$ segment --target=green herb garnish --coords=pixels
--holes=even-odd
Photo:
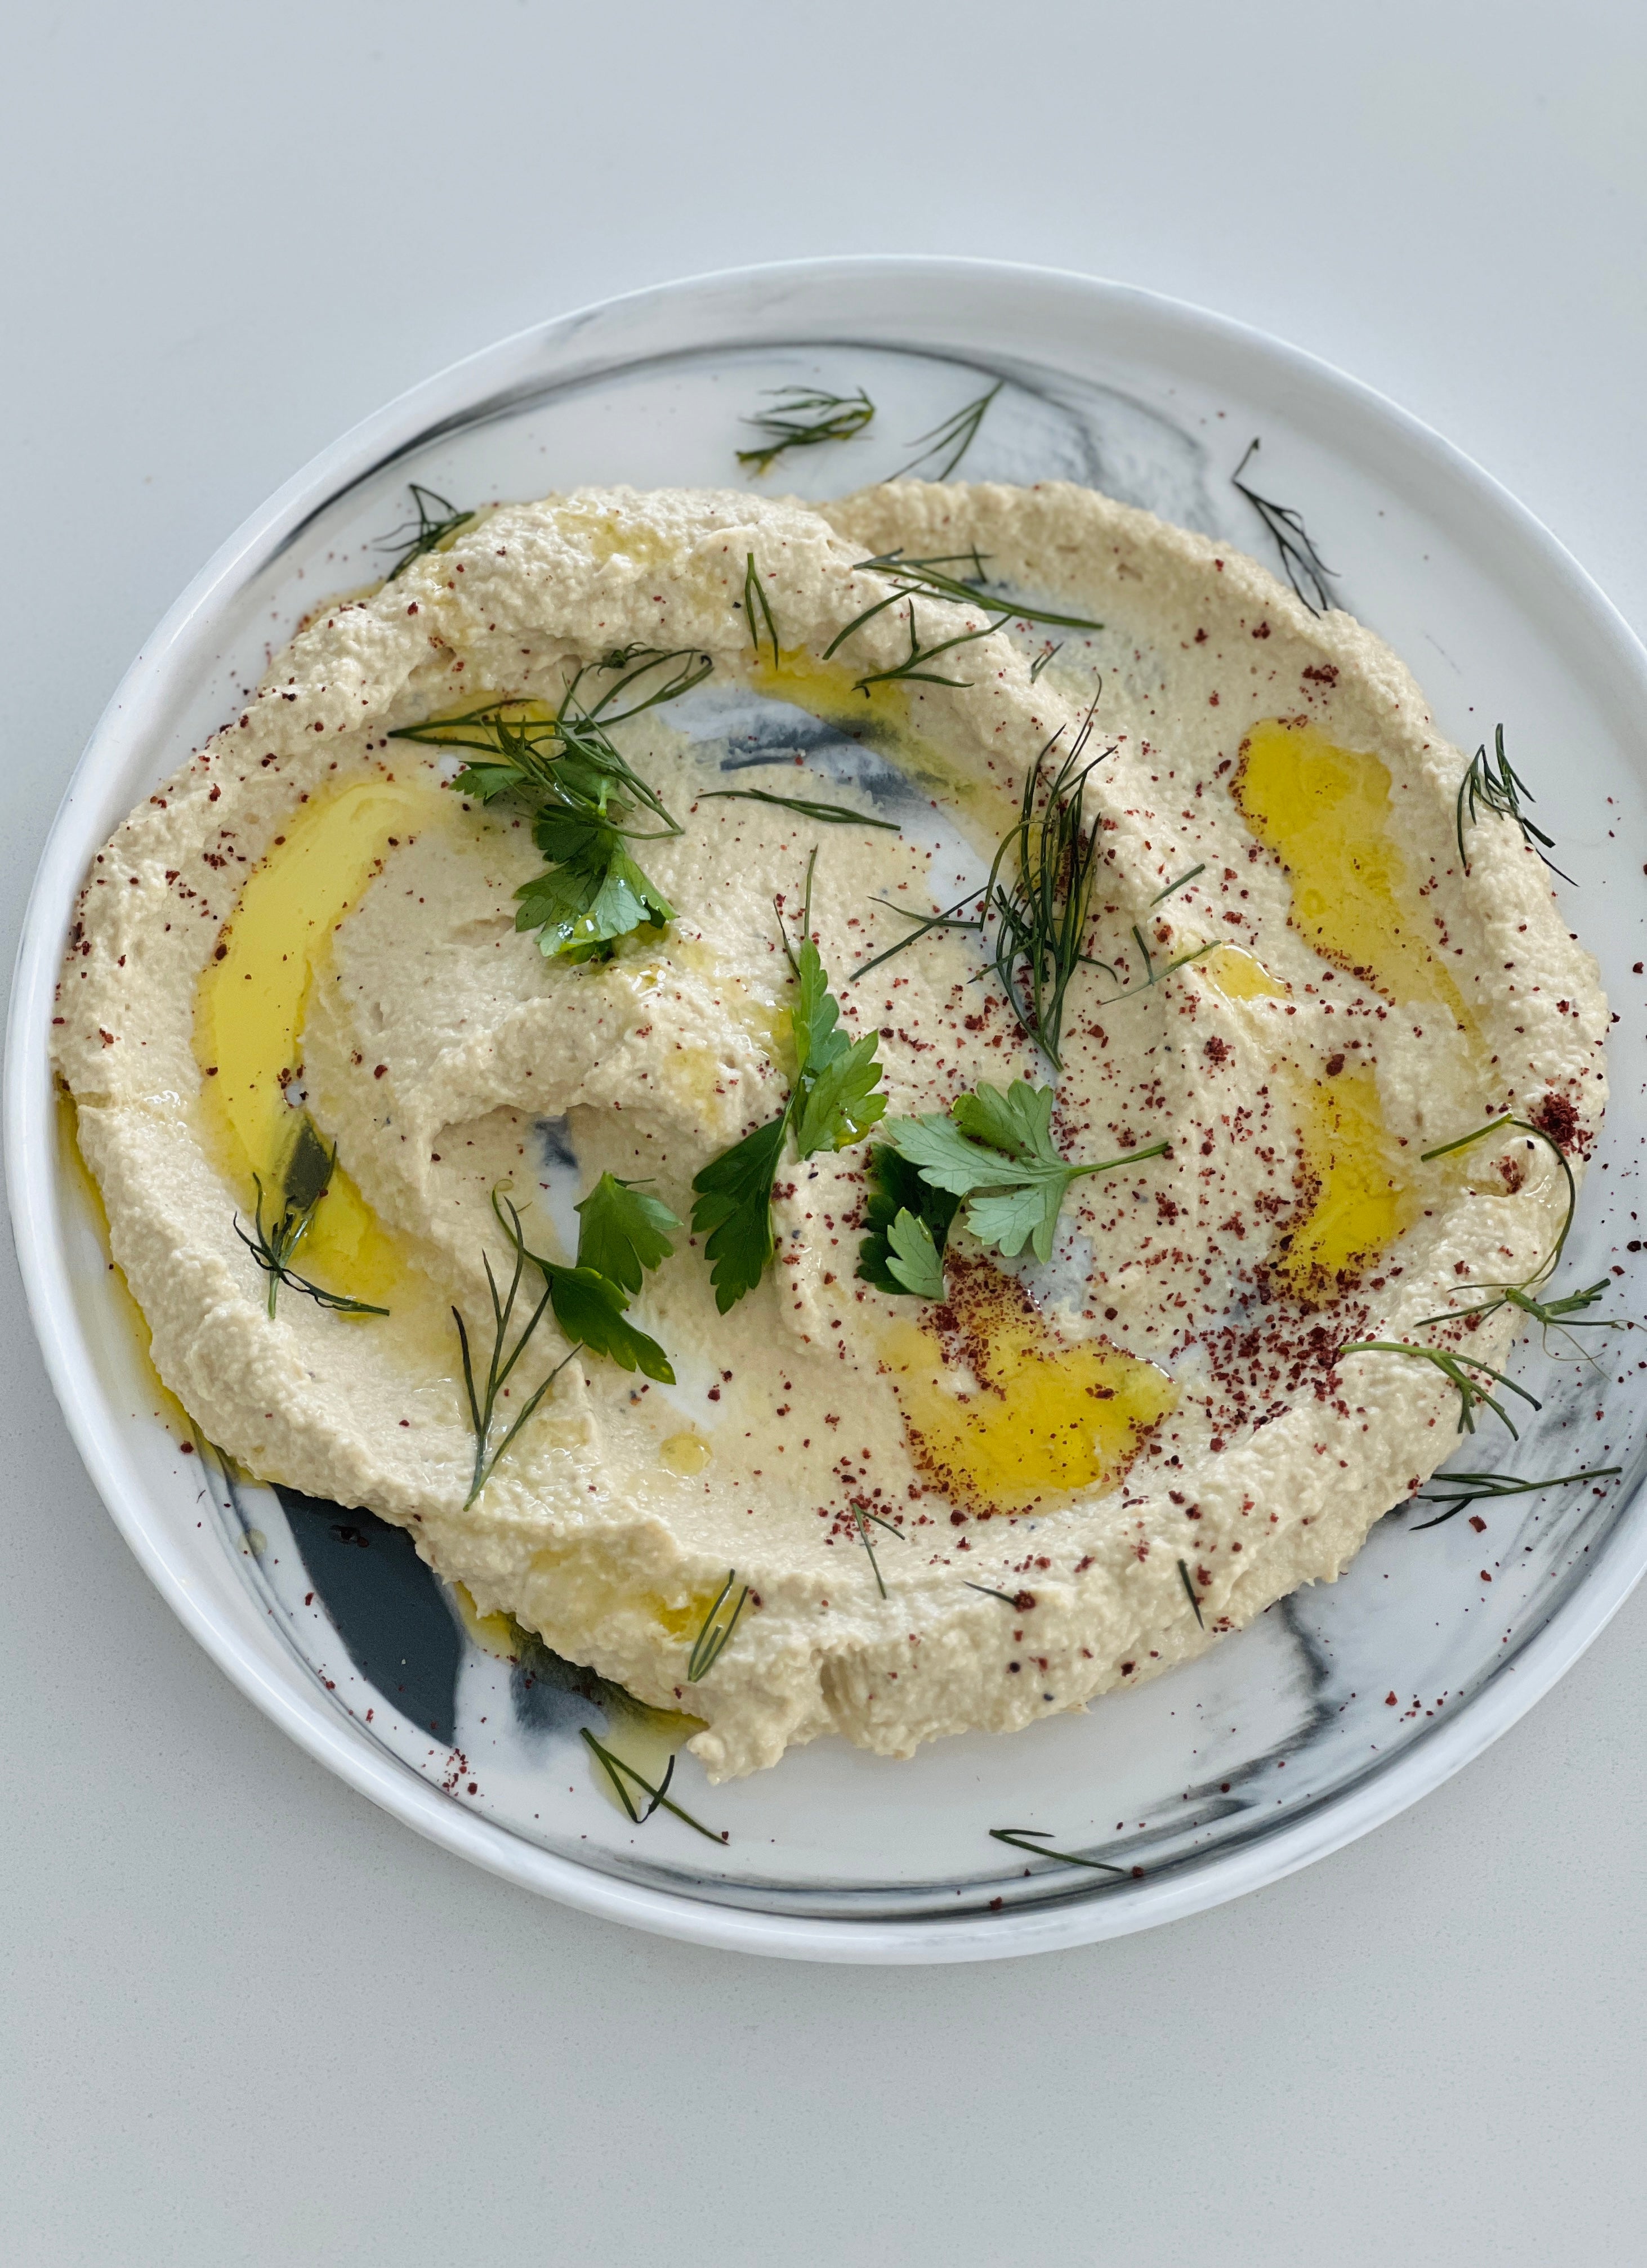
[[[710,1830],[668,1797],[668,1791],[672,1780],[676,1758],[671,1756],[661,1786],[654,1786],[638,1770],[607,1748],[585,1727],[580,1734],[601,1764],[631,1822],[641,1824],[661,1807],[702,1836],[720,1845],[729,1842],[728,1832]],[[644,1812],[638,1811],[627,1789],[631,1782],[651,1800]]]
[[[1194,1613],[1198,1624],[1204,1630],[1205,1624],[1201,1606],[1185,1560],[1180,1557],[1176,1561],[1185,1591]]]
[[[750,1586],[744,1584],[728,1617],[723,1624],[716,1620],[736,1580],[736,1569],[730,1569],[724,1585],[709,1610],[691,1650],[687,1670],[687,1683],[700,1683],[713,1668],[729,1643],[744,1605],[750,1595]]]
[[[751,550],[748,555],[742,605],[757,664],[760,659],[764,623],[765,636],[770,644],[772,667],[776,671],[780,666],[780,643],[774,616]]]
[[[1256,511],[1277,544],[1288,578],[1298,600],[1313,614],[1319,615],[1332,608],[1333,602],[1326,584],[1337,572],[1326,566],[1308,534],[1301,516],[1294,508],[1280,506],[1256,493],[1241,477],[1252,456],[1259,451],[1261,443],[1255,436],[1231,479],[1231,483]],[[1315,593],[1313,601],[1304,586],[1307,580]]]
[[[758,446],[736,452],[738,462],[753,466],[757,474],[764,474],[778,458],[789,450],[852,438],[873,420],[875,407],[861,387],[851,397],[793,385],[767,391],[776,407],[742,420],[769,438]]]
[[[1402,1342],[1353,1342],[1339,1350],[1340,1357],[1363,1351],[1385,1351],[1429,1363],[1445,1377],[1459,1396],[1459,1432],[1474,1432],[1477,1409],[1492,1410],[1516,1439],[1518,1429],[1490,1388],[1480,1382],[1484,1377],[1517,1395],[1536,1410],[1543,1406],[1540,1401],[1498,1370],[1479,1359],[1451,1351]]]
[[[927,1182],[917,1167],[888,1142],[879,1142],[869,1151],[866,1166],[869,1192],[865,1212],[865,1234],[860,1247],[857,1277],[895,1296],[908,1293],[938,1300],[943,1296],[942,1257],[949,1232],[961,1198]]]
[[[912,446],[920,445],[917,455],[889,478],[904,479],[933,457],[944,456],[947,460],[933,477],[936,482],[944,482],[960,463],[976,436],[986,413],[1004,386],[1003,379],[977,399],[916,438]]]
[[[1029,1244],[1040,1262],[1049,1262],[1061,1206],[1069,1186],[1082,1177],[1135,1165],[1169,1152],[1166,1140],[1111,1160],[1071,1166],[1058,1153],[1050,1133],[1054,1090],[1016,1080],[1004,1093],[986,1083],[955,1100],[948,1112],[888,1122],[886,1136],[930,1186],[967,1201],[966,1226],[979,1241],[1014,1257]]]
[[[822,659],[828,660],[848,637],[902,598],[920,594],[1006,615],[1006,618],[1093,632],[1104,629],[1102,622],[1058,613],[1011,598],[988,599],[979,587],[986,579],[985,560],[976,549],[967,554],[906,558],[898,548],[886,554],[857,563],[853,572],[873,571],[887,578],[894,586],[887,596],[876,601],[846,625],[824,650]],[[959,578],[942,571],[971,563],[976,580]],[[1031,669],[1032,678],[1038,674],[1038,666]]]
[[[790,810],[819,823],[861,826],[883,831],[902,832],[898,822],[868,816],[849,807],[803,798],[789,797],[760,789],[705,792],[697,799],[746,799]]]
[[[1043,1838],[1052,1830],[987,1830],[991,1838],[1052,1861],[1126,1877],[1131,1871],[1127,1868],[1045,1846]]]
[[[1477,1502],[1618,1476],[1623,1469],[1617,1466],[1581,1471],[1545,1480],[1528,1480],[1508,1475],[1456,1471],[1434,1476],[1454,1492],[1446,1494],[1422,1492],[1415,1501],[1444,1505],[1447,1508],[1432,1520],[1414,1524],[1410,1532],[1417,1533],[1446,1523],[1462,1509]]]
[[[497,701],[453,718],[399,729],[390,737],[473,752],[452,786],[484,802],[513,793],[532,810],[534,838],[550,869],[518,888],[517,930],[536,930],[544,955],[579,961],[609,956],[617,939],[642,927],[661,928],[675,910],[629,853],[626,843],[680,835],[682,828],[610,740],[613,727],[686,692],[712,674],[712,660],[688,650],[661,651],[631,644],[575,673],[556,712],[543,718],[533,701]],[[593,674],[617,680],[592,704],[581,697],[584,681]],[[649,678],[650,689],[623,706],[624,696]],[[634,825],[643,813],[661,824]]]
[[[1456,805],[1456,829],[1458,846],[1465,873],[1470,873],[1470,863],[1463,843],[1466,821],[1473,826],[1482,807],[1497,818],[1510,818],[1519,828],[1525,842],[1536,848],[1549,870],[1571,885],[1573,880],[1545,856],[1555,842],[1527,817],[1521,806],[1521,797],[1537,799],[1509,763],[1504,748],[1503,723],[1495,731],[1496,758],[1489,758],[1484,743],[1479,747],[1460,783]]]
[[[1206,869],[1207,862],[1201,861],[1166,886],[1150,902],[1151,907],[1158,905],[1198,878]]]
[[[797,1002],[790,1014],[797,1061],[796,1076],[782,1112],[711,1161],[694,1179],[693,1232],[705,1237],[719,1311],[725,1313],[756,1285],[773,1254],[770,1198],[786,1135],[793,1131],[798,1155],[802,1160],[824,1149],[839,1150],[858,1143],[885,1113],[885,1096],[878,1091],[883,1068],[875,1058],[879,1035],[871,1031],[853,1042],[839,1027],[839,1009],[811,936],[811,895],[816,849],[809,863],[801,942],[797,951],[783,938],[797,986]]]
[[[592,1270],[631,1294],[640,1291],[644,1272],[658,1267],[675,1249],[668,1233],[682,1224],[663,1202],[647,1193],[642,1182],[624,1181],[606,1172],[576,1209],[580,1220],[577,1267]]]
[[[417,517],[380,541],[384,547],[405,544],[398,557],[383,579],[386,584],[395,581],[414,560],[434,550],[477,517],[476,512],[459,510],[447,500],[420,483],[411,482],[410,488]]]
[[[1032,1597],[1026,1600],[1025,1594],[1010,1594],[989,1586],[965,1580],[963,1586],[998,1600],[1016,1610],[1023,1611],[1034,1603]]]
[[[284,1174],[278,1219],[266,1227],[263,1217],[264,1190],[261,1177],[255,1174],[255,1234],[246,1231],[237,1215],[233,1221],[234,1231],[268,1278],[267,1311],[271,1321],[276,1316],[278,1291],[282,1284],[308,1297],[328,1311],[348,1314],[388,1315],[389,1309],[327,1291],[290,1267],[291,1258],[310,1229],[318,1204],[327,1192],[336,1164],[336,1145],[329,1152],[307,1116],[302,1119]]]
[[[507,1340],[528,1257],[517,1216],[511,1206],[514,1263],[506,1296],[500,1300],[489,1255],[482,1254],[492,1307],[493,1344],[484,1388],[477,1389],[468,1332],[462,1313],[454,1305],[451,1310],[459,1333],[464,1381],[475,1441],[474,1463],[465,1510],[476,1501],[499,1459],[535,1410],[577,1350],[575,1344],[535,1390],[494,1447],[491,1440],[497,1401],[550,1303],[548,1285],[510,1350]]]
[[[927,647],[921,644],[917,624],[914,597],[907,598],[910,652],[903,660],[885,669],[869,672],[853,682],[853,689],[868,695],[869,688],[875,684],[907,681],[927,683],[955,689],[967,689],[974,681],[952,679],[924,666],[951,651],[983,638],[1004,628],[1012,616],[1006,613],[980,628],[963,632]]]
[[[852,1508],[862,1543],[868,1554],[880,1596],[884,1602],[889,1596],[880,1569],[872,1542],[868,1535],[865,1513],[861,1506],[854,1503]],[[886,1526],[890,1524],[883,1521],[877,1524]]]
[[[847,982],[855,982],[935,929],[979,931],[991,965],[1023,1029],[1056,1067],[1060,1066],[1066,994],[1078,968],[1087,966],[1114,971],[1082,951],[1100,844],[1098,829],[1088,822],[1083,801],[1089,778],[1111,751],[1086,757],[1097,702],[1086,713],[1072,749],[1049,777],[1046,769],[1060,734],[1044,747],[1024,781],[1019,817],[998,847],[985,887],[935,916],[921,917],[880,900],[913,924],[905,938],[851,970]]]
[[[581,1217],[578,1263],[571,1268],[546,1259],[527,1248],[518,1210],[498,1186],[491,1193],[492,1209],[512,1246],[514,1260],[507,1293],[500,1298],[489,1255],[482,1254],[492,1307],[493,1344],[484,1388],[476,1385],[468,1329],[461,1312],[454,1306],[476,1449],[471,1486],[465,1506],[474,1503],[499,1460],[575,1353],[585,1351],[666,1384],[676,1379],[664,1349],[625,1319],[630,1290],[639,1288],[640,1269],[655,1265],[673,1250],[663,1231],[681,1226],[668,1209],[611,1175],[605,1175],[579,1209]],[[570,1350],[540,1385],[494,1447],[491,1439],[497,1402],[547,1309],[550,1309]],[[543,1292],[509,1349],[508,1340],[525,1269],[529,1262],[544,1283]],[[598,1252],[620,1271],[609,1277],[590,1259]]]

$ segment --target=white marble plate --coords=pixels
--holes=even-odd
[[[1451,738],[1470,748],[1503,718],[1616,1005],[1614,1112],[1559,1289],[1618,1270],[1616,1312],[1631,1312],[1643,1042],[1634,1012],[1643,939],[1643,771],[1636,722],[1647,710],[1647,655],[1572,559],[1489,478],[1414,420],[1324,364],[1236,325],[1140,291],[1052,273],[969,262],[896,259],[818,262],[692,281],[581,312],[506,341],[420,387],[336,443],[251,519],[187,591],[136,661],[94,733],[54,828],[30,906],[14,987],[5,1121],[13,1225],[35,1323],[73,1435],[115,1521],[179,1617],[244,1690],[312,1753],[404,1822],[498,1874],[584,1909],[703,1943],[811,1958],[885,1962],[990,1958],[1114,1935],[1208,1906],[1277,1878],[1379,1823],[1461,1766],[1546,1691],[1618,1607],[1647,1561],[1636,1338],[1608,1334],[1599,1369],[1520,1351],[1515,1373],[1545,1403],[1520,1443],[1478,1434],[1460,1462],[1543,1473],[1617,1462],[1619,1484],[1510,1499],[1424,1534],[1398,1508],[1339,1584],[1292,1598],[1192,1667],[1010,1737],[951,1740],[896,1764],[822,1741],[752,1779],[713,1790],[686,1758],[674,1792],[728,1840],[712,1845],[663,1813],[635,1828],[593,1786],[578,1731],[602,1713],[543,1661],[513,1669],[472,1642],[403,1538],[366,1516],[227,1485],[155,1421],[92,1216],[60,1160],[46,1056],[52,983],[79,877],[105,833],[232,710],[301,614],[330,592],[370,579],[414,477],[461,504],[596,482],[736,485],[742,418],[767,389],[798,381],[868,387],[880,411],[868,434],[789,459],[780,484],[812,496],[842,492],[896,470],[913,438],[1001,378],[1006,382],[964,465],[966,476],[1085,481],[1277,563],[1230,474],[1259,433],[1266,490],[1304,512],[1350,607],[1408,659]],[[993,1826],[1034,1826],[1119,1874],[1038,1863],[988,1838]]]

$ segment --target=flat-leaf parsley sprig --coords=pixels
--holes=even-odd
[[[764,475],[780,456],[791,450],[850,439],[871,423],[876,408],[861,387],[852,395],[843,396],[821,389],[792,385],[766,391],[774,407],[742,419],[764,437],[760,445],[736,452],[738,462],[752,467],[757,475]]]
[[[546,1259],[527,1247],[519,1211],[499,1186],[491,1192],[492,1209],[513,1249],[513,1264],[506,1293],[500,1295],[489,1255],[482,1256],[491,1298],[493,1342],[484,1382],[477,1382],[468,1327],[458,1307],[452,1310],[459,1334],[464,1380],[476,1447],[469,1505],[474,1502],[501,1458],[575,1353],[584,1350],[664,1383],[674,1383],[675,1373],[662,1347],[625,1319],[630,1297],[640,1285],[644,1270],[655,1267],[675,1249],[668,1233],[682,1226],[668,1209],[642,1189],[608,1174],[579,1207],[580,1226],[577,1263],[570,1267]],[[495,1446],[492,1440],[498,1403],[547,1310],[551,1310],[570,1351],[535,1389]],[[543,1282],[543,1291],[510,1346],[509,1336],[528,1263]]]
[[[677,836],[683,831],[658,796],[620,753],[609,736],[616,726],[692,688],[713,672],[711,659],[689,650],[662,651],[631,644],[575,673],[557,710],[545,716],[535,701],[492,702],[461,715],[400,729],[390,737],[472,752],[452,785],[484,803],[509,792],[532,810],[534,839],[549,869],[517,889],[516,929],[537,932],[543,954],[578,961],[609,955],[618,939],[642,927],[660,928],[673,918],[674,909],[631,855],[627,843]],[[585,680],[603,674],[616,680],[596,700],[584,698]]]
[[[1170,1152],[1165,1140],[1112,1159],[1072,1166],[1058,1152],[1051,1131],[1054,1090],[1017,1079],[1004,1092],[986,1083],[956,1099],[949,1112],[888,1122],[886,1138],[931,1187],[966,1201],[966,1227],[979,1241],[1012,1258],[1029,1246],[1043,1263],[1050,1260],[1060,1213],[1067,1190],[1078,1179],[1135,1165]]]
[[[460,509],[432,490],[415,482],[409,484],[416,516],[380,541],[382,547],[402,546],[401,552],[383,578],[386,584],[393,582],[417,558],[433,551],[477,518],[476,511]]]
[[[883,1067],[876,1058],[879,1035],[872,1031],[852,1042],[839,1025],[840,1012],[810,932],[815,849],[809,863],[801,940],[797,949],[783,936],[798,992],[791,1020],[796,1057],[796,1075],[782,1112],[705,1166],[694,1181],[693,1232],[705,1237],[718,1309],[724,1314],[757,1285],[773,1255],[771,1194],[787,1135],[793,1133],[799,1159],[853,1145],[883,1116],[887,1100],[879,1090]]]
[[[867,1175],[869,1189],[856,1275],[887,1292],[941,1299],[944,1291],[943,1258],[949,1233],[961,1198],[925,1181],[918,1168],[888,1141],[875,1144],[868,1153]]]

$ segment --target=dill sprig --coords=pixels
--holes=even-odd
[[[1144,981],[1097,1003],[1100,1006],[1111,1006],[1151,989],[1180,968],[1200,960],[1213,951],[1219,940],[1208,940],[1157,967],[1140,925],[1134,924],[1131,932],[1142,957],[1145,971]]]
[[[417,517],[377,541],[382,549],[399,544],[404,547],[385,577],[386,584],[395,581],[414,560],[434,550],[478,516],[474,510],[462,511],[446,498],[419,483],[410,482],[410,489]]]
[[[748,555],[742,601],[751,643],[757,665],[761,656],[763,622],[771,649],[772,669],[778,670],[780,661],[780,642],[773,614],[751,550]]]
[[[1510,1300],[1532,1312],[1525,1296],[1553,1275],[1561,1260],[1575,1219],[1578,1190],[1569,1162],[1559,1145],[1540,1126],[1505,1111],[1469,1133],[1421,1153],[1421,1162],[1427,1163],[1461,1152],[1507,1127],[1543,1144],[1555,1158],[1565,1184],[1565,1206],[1562,1226],[1549,1254],[1530,1275],[1515,1286],[1485,1286],[1496,1295],[1489,1307],[1454,1312],[1478,1315],[1494,1312],[1496,1307]],[[1591,1304],[1594,1293],[1569,1295],[1574,1310]]]
[[[276,1316],[278,1290],[283,1284],[311,1299],[327,1311],[348,1314],[388,1314],[389,1309],[326,1290],[291,1268],[291,1259],[310,1229],[319,1203],[328,1191],[336,1160],[336,1145],[329,1152],[306,1116],[301,1121],[284,1174],[278,1217],[267,1226],[263,1216],[265,1193],[261,1177],[255,1173],[255,1233],[247,1233],[236,1215],[232,1222],[235,1232],[268,1278],[267,1313],[271,1321]]]
[[[465,1510],[476,1501],[499,1461],[579,1349],[574,1345],[533,1393],[494,1447],[491,1442],[497,1401],[550,1304],[553,1286],[549,1282],[510,1350],[507,1341],[528,1256],[516,1210],[510,1204],[508,1228],[515,1258],[506,1296],[500,1299],[489,1254],[483,1254],[493,1319],[493,1343],[484,1388],[477,1389],[468,1329],[460,1309],[452,1307],[460,1339],[463,1375],[475,1441],[475,1452],[470,1489],[464,1501]]]
[[[945,599],[952,606],[982,606],[987,613],[1001,613],[1008,622],[1040,622],[1060,630],[1103,630],[1103,622],[1090,622],[1082,615],[1052,615],[1050,608],[1004,596],[994,599],[985,594],[985,561],[978,551],[942,551],[931,558],[906,558],[899,548],[871,560],[859,560],[853,575],[871,571],[890,580],[891,590],[851,619],[823,651],[827,663],[848,637],[902,599]],[[964,567],[974,571],[966,580],[945,572],[946,567]],[[973,630],[973,637],[982,637],[982,630]]]
[[[902,598],[920,594],[997,612],[1005,610],[1007,618],[1075,630],[1102,630],[1102,622],[1060,614],[1005,596],[991,599],[980,589],[986,578],[985,560],[976,549],[966,554],[905,558],[900,548],[855,564],[854,572],[873,571],[887,578],[894,586],[888,595],[874,602],[838,632],[821,657],[827,661],[848,637]],[[942,571],[950,566],[971,564],[974,574],[964,580]]]
[[[1352,1342],[1339,1350],[1340,1357],[1367,1351],[1385,1351],[1427,1362],[1441,1373],[1459,1395],[1459,1432],[1474,1432],[1477,1409],[1489,1409],[1504,1424],[1513,1438],[1519,1438],[1515,1424],[1490,1387],[1481,1384],[1483,1377],[1523,1400],[1535,1410],[1543,1407],[1540,1400],[1487,1362],[1453,1351],[1395,1341]]]
[[[964,631],[927,647],[921,643],[918,629],[913,594],[907,597],[910,652],[903,660],[887,668],[868,673],[854,682],[853,689],[868,695],[869,688],[875,684],[907,681],[927,683],[953,689],[967,689],[974,682],[939,674],[924,666],[955,650],[1000,631],[1013,616],[1008,613],[978,629]]]
[[[1532,791],[1510,765],[1504,748],[1503,723],[1495,726],[1495,757],[1489,757],[1484,741],[1479,747],[1460,782],[1456,806],[1456,836],[1460,859],[1466,876],[1471,868],[1464,841],[1466,823],[1475,824],[1482,807],[1496,817],[1513,820],[1526,843],[1535,848],[1550,871],[1572,886],[1572,879],[1546,856],[1555,841],[1527,817],[1521,806],[1521,799],[1536,799]]]
[[[1254,437],[1231,479],[1231,483],[1256,511],[1278,546],[1287,577],[1296,596],[1313,615],[1329,611],[1334,603],[1326,585],[1337,573],[1324,563],[1296,510],[1279,505],[1258,494],[1241,477],[1252,456],[1260,449],[1260,440]],[[1306,581],[1316,593],[1313,601],[1304,587]]]
[[[1043,1838],[1052,1831],[1024,1829],[987,1830],[991,1838],[1052,1861],[1125,1877],[1131,1872],[1127,1868],[1045,1846]]]
[[[1162,889],[1150,902],[1150,907],[1158,905],[1198,878],[1206,869],[1207,862],[1201,861]]]
[[[1456,1471],[1433,1476],[1454,1492],[1444,1494],[1422,1491],[1414,1501],[1444,1505],[1447,1508],[1434,1519],[1414,1524],[1410,1532],[1421,1532],[1446,1523],[1463,1509],[1473,1503],[1619,1476],[1623,1468],[1617,1466],[1588,1469],[1545,1480],[1529,1480],[1510,1475]]]
[[[1021,1026],[1055,1067],[1060,1067],[1066,995],[1078,967],[1108,967],[1082,952],[1100,845],[1099,829],[1089,823],[1083,802],[1087,782],[1113,749],[1086,755],[1097,703],[1086,713],[1072,747],[1053,770],[1048,770],[1062,729],[1043,747],[1025,779],[1018,819],[999,844],[985,887],[935,916],[919,917],[881,900],[913,924],[908,935],[850,972],[853,983],[936,928],[979,931],[988,961]]]
[[[687,1669],[687,1683],[699,1683],[713,1668],[729,1643],[750,1588],[744,1584],[727,1621],[720,1624],[716,1619],[736,1580],[736,1569],[729,1569],[726,1582],[711,1607],[691,1647]]]
[[[852,1508],[860,1539],[868,1554],[880,1597],[884,1602],[889,1595],[879,1566],[873,1543],[868,1535],[865,1513],[862,1507],[854,1503]],[[886,1526],[890,1524],[883,1521],[877,1524]],[[890,1532],[898,1534],[895,1528]]]
[[[1198,1624],[1204,1631],[1205,1625],[1201,1606],[1185,1560],[1181,1557],[1176,1563],[1186,1596],[1194,1613]]]
[[[1047,644],[1030,663],[1029,672],[1030,680],[1032,684],[1038,681],[1042,673],[1062,650],[1063,641],[1057,644]]]
[[[581,1737],[601,1764],[631,1822],[641,1824],[661,1807],[710,1841],[722,1845],[729,1841],[728,1832],[710,1830],[676,1803],[668,1794],[676,1759],[671,1755],[661,1785],[655,1787],[636,1768],[608,1749],[586,1727],[580,1729]],[[650,1799],[645,1812],[638,1811],[627,1788],[630,1781]]]
[[[901,832],[900,823],[864,814],[848,806],[830,804],[807,798],[789,797],[758,789],[703,792],[697,800],[747,799],[790,810],[817,822],[846,825],[855,824],[884,831]]]
[[[742,419],[768,438],[758,446],[736,452],[738,462],[753,466],[757,475],[764,475],[776,460],[789,450],[849,439],[867,427],[875,415],[875,406],[861,387],[849,397],[794,385],[766,390],[775,407]]]
[[[711,1160],[693,1180],[692,1231],[704,1239],[719,1311],[724,1314],[757,1284],[772,1257],[772,1196],[780,1154],[791,1130],[802,1161],[824,1149],[840,1150],[858,1143],[884,1115],[886,1101],[880,1087],[883,1067],[875,1058],[879,1035],[872,1030],[853,1042],[840,1024],[840,1010],[811,933],[812,887],[817,854],[815,845],[808,864],[801,944],[792,946],[779,912],[780,937],[796,983],[796,999],[789,1018],[796,1059],[795,1076],[780,1113]]]
[[[918,454],[888,478],[904,479],[933,458],[943,456],[946,462],[930,477],[940,482],[948,479],[962,460],[972,443],[987,410],[1006,383],[1002,379],[975,401],[967,404],[908,445],[918,448]]]
[[[1027,1607],[1034,1604],[1033,1598],[1022,1594],[1011,1594],[989,1586],[964,1580],[963,1586],[1001,1601],[1016,1610],[1027,1610]]]

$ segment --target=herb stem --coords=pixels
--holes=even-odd
[[[1126,1878],[1131,1870],[1122,1867],[1045,1846],[1042,1838],[1052,1831],[1024,1829],[987,1830],[992,1838],[1029,1852],[1032,1855],[1062,1864],[1091,1869]]]
[[[676,1760],[671,1755],[661,1786],[655,1787],[634,1767],[605,1747],[586,1727],[580,1729],[581,1737],[601,1764],[631,1822],[641,1824],[661,1807],[708,1840],[721,1845],[730,1841],[728,1832],[710,1830],[667,1795],[672,1779]],[[644,1814],[637,1810],[624,1781],[631,1781],[652,1800]]]

